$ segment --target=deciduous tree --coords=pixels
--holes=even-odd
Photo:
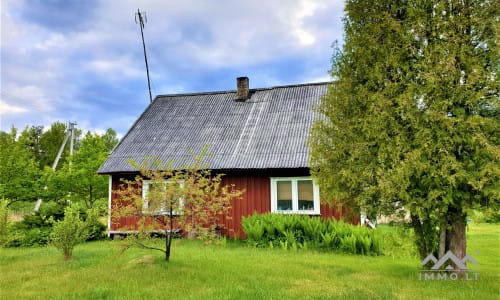
[[[189,236],[207,240],[212,240],[218,237],[217,232],[223,228],[221,218],[231,207],[231,200],[239,198],[243,192],[236,189],[231,185],[222,185],[222,175],[212,175],[210,171],[203,168],[201,163],[208,149],[204,149],[199,155],[193,155],[194,163],[185,165],[174,170],[169,163],[165,164],[154,158],[148,158],[141,164],[130,162],[136,167],[140,173],[134,180],[124,180],[118,193],[118,198],[112,209],[112,220],[118,220],[122,218],[132,217],[137,221],[138,229],[136,235],[130,235],[129,243],[125,243],[126,247],[133,246],[158,250],[165,253],[165,259],[169,261],[171,250],[172,238],[176,230],[181,230]],[[165,236],[165,249],[148,246],[144,241],[153,232],[160,230]],[[136,229],[125,227],[124,232]]]
[[[40,196],[40,172],[32,152],[25,146],[30,143],[27,139],[27,128],[18,136],[17,129],[13,127],[10,133],[0,132],[0,199],[6,199],[11,203],[17,201],[34,201]]]

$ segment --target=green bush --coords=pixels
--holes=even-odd
[[[40,208],[40,210],[35,212],[31,215],[26,215],[23,220],[12,225],[10,229],[9,236],[5,245],[7,247],[29,247],[34,246],[47,245],[52,225],[49,221],[50,219],[55,220],[59,220],[63,218],[64,214],[64,205],[56,202],[46,202]]]
[[[106,226],[99,221],[99,215],[100,217],[99,210],[97,209],[87,209],[83,215],[81,211],[80,210],[80,215],[83,219],[85,222],[88,234],[87,241],[94,240],[98,240],[104,238],[104,234],[106,230]]]
[[[396,224],[390,225],[384,224],[380,224],[377,228],[380,234],[375,237],[374,242],[380,244],[382,248],[383,253],[388,256],[399,257],[407,255],[413,256],[418,256],[417,246],[415,242],[415,236],[412,227],[408,224]]]
[[[490,208],[486,208],[470,210],[468,213],[468,218],[470,218],[473,222],[480,223],[500,223],[500,211],[491,207]]]
[[[6,200],[0,200],[0,246],[2,246],[6,244],[8,240],[9,231],[10,227],[9,216],[8,201]]]
[[[268,247],[272,248],[277,247],[284,249],[321,249],[329,251],[333,251],[338,250],[356,254],[371,255],[376,255],[381,253],[381,247],[380,238],[377,232],[367,228],[355,226],[331,219],[323,220],[319,217],[303,215],[273,214],[255,214],[248,217],[244,217],[242,221],[242,225],[249,243],[257,247]]]
[[[7,247],[27,247],[45,245],[49,244],[49,236],[52,230],[53,223],[62,220],[64,217],[65,205],[57,202],[47,202],[42,205],[39,211],[35,212],[31,215],[26,215],[23,220],[12,225],[10,228],[8,236],[4,245]],[[104,238],[106,226],[99,221],[99,209],[94,209],[86,210],[82,208],[75,208],[79,212],[79,217],[86,223],[88,234],[87,240],[96,240]]]
[[[89,227],[87,223],[80,218],[80,209],[70,206],[65,209],[63,220],[54,221],[52,219],[53,227],[50,236],[50,244],[62,252],[66,261],[71,258],[74,247],[78,244],[86,240],[89,236]]]

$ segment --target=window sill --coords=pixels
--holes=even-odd
[[[293,214],[310,215],[321,215],[321,213],[316,211],[298,211],[289,210],[285,211],[272,211],[272,213],[281,214]]]
[[[157,216],[163,215],[161,216],[169,216],[170,214],[170,212],[166,211],[152,211],[150,212],[146,211],[142,211],[143,216],[144,215]],[[171,215],[176,216],[180,216],[183,214],[181,213],[175,213],[175,212]]]

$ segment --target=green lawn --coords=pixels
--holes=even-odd
[[[120,254],[118,241],[100,241],[77,246],[72,261],[63,262],[62,255],[52,248],[32,248],[0,249],[0,299],[337,299],[500,299],[500,225],[471,224],[468,233],[468,252],[479,262],[479,266],[469,266],[472,270],[479,271],[478,281],[418,281],[419,259],[413,255],[398,254],[393,248],[390,255],[376,257],[314,252],[310,250],[286,251],[279,249],[260,249],[250,248],[237,243],[229,243],[225,246],[205,245],[197,241],[175,240],[170,264],[164,262],[161,253],[135,249]]]

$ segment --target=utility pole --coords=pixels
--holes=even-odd
[[[54,161],[52,167],[53,170],[56,170],[56,168],[61,157],[63,151],[66,145],[68,138],[72,138],[70,140],[70,157],[74,156],[73,155],[74,134],[74,125],[76,125],[76,122],[69,122],[68,125],[68,129],[66,135]],[[70,162],[71,164],[71,159]]]
[[[70,157],[71,157],[73,156],[74,141],[74,133],[76,122],[70,122],[72,121],[68,122],[68,127],[67,132],[59,150],[53,163],[52,168],[55,171],[62,154],[67,143],[68,139],[70,139]],[[36,202],[34,211],[38,211],[42,203],[42,199],[40,197]],[[70,169],[71,167],[71,159],[72,158],[70,158],[69,163]],[[47,189],[47,187],[44,188]]]
[[[145,45],[144,36],[143,32],[144,24],[147,23],[147,19],[145,13],[146,12],[142,12],[138,9],[136,14],[135,15],[135,22],[139,24],[140,26],[142,40],[144,56],[146,68],[148,83],[149,94],[150,100],[150,104],[152,101],[152,97],[150,81],[149,69],[148,64]]]

